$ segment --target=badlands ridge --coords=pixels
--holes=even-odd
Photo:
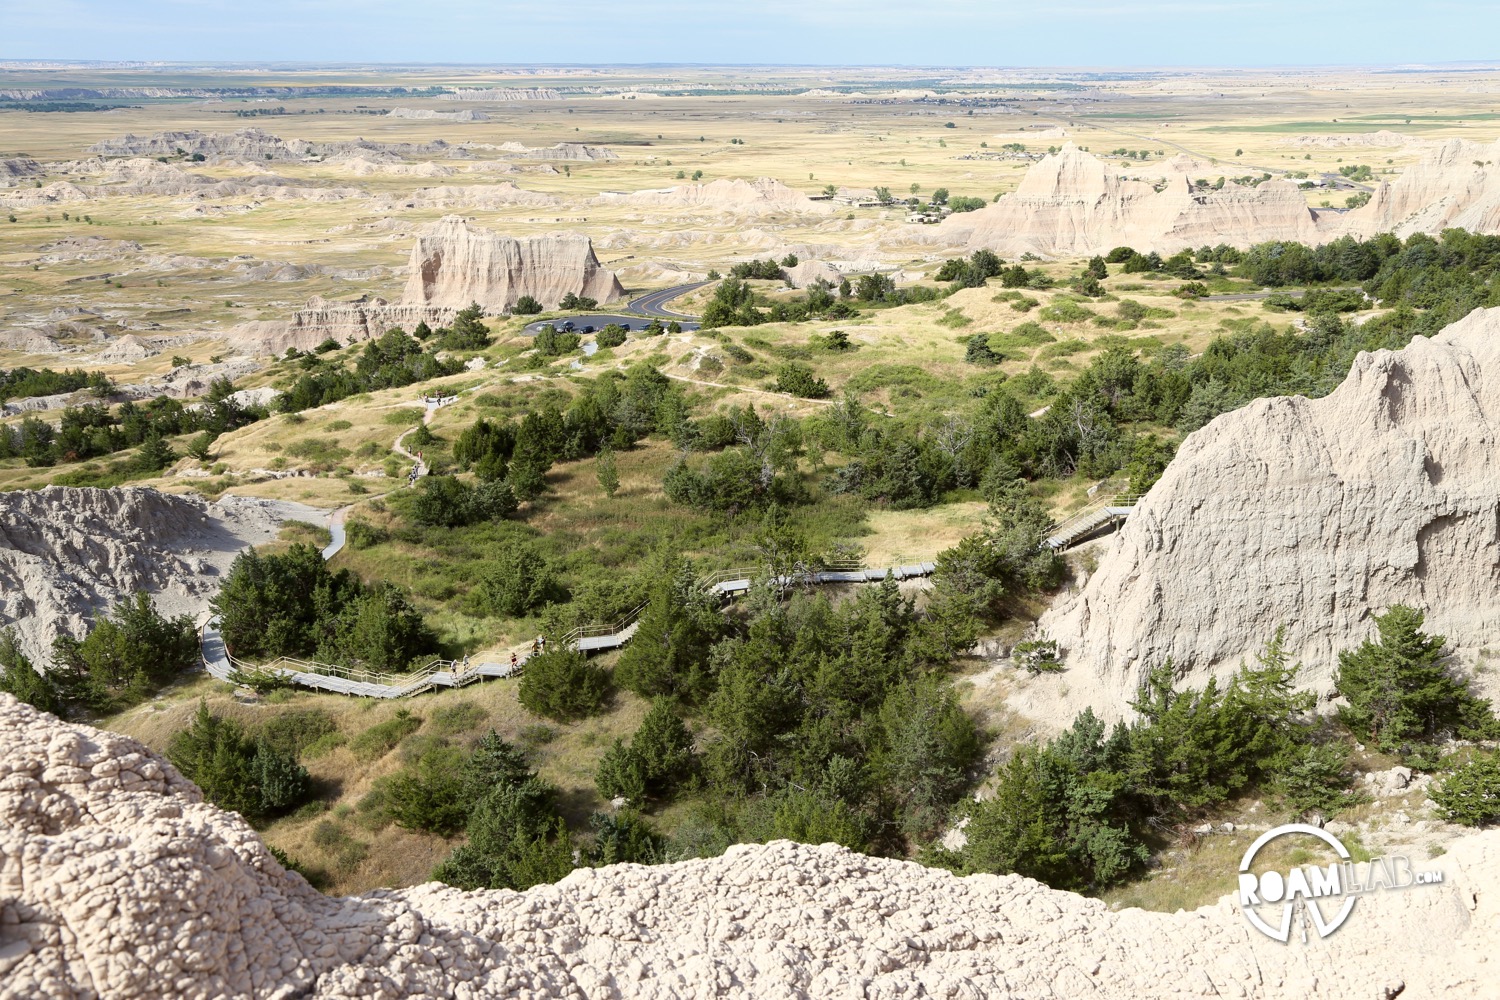
[[[315,297],[288,321],[251,321],[231,330],[231,342],[239,347],[279,353],[292,346],[305,351],[330,337],[344,344],[373,338],[396,326],[410,329],[423,320],[435,325],[449,320],[454,312],[476,302],[490,312],[508,312],[524,296],[534,297],[544,308],[555,309],[568,293],[593,299],[602,304],[621,300],[625,293],[616,275],[601,266],[587,237],[575,234],[551,234],[517,239],[496,234],[457,216],[447,216],[420,233],[410,255],[407,284],[399,301],[391,305],[380,299],[335,305]]]
[[[211,805],[170,764],[134,740],[56,719],[0,694],[0,996],[2,1000],[197,997],[410,998],[552,997],[1043,998],[1232,997],[1297,998],[1491,997],[1494,977],[1486,959],[1500,943],[1500,832],[1469,835],[1431,865],[1445,871],[1445,883],[1362,898],[1344,929],[1325,940],[1282,945],[1252,929],[1229,898],[1191,913],[1111,912],[1105,904],[1015,876],[957,876],[906,862],[787,842],[733,847],[720,858],[659,866],[624,865],[577,871],[558,883],[529,890],[464,892],[437,884],[330,899],[284,870],[244,821]]]
[[[1254,186],[1227,181],[1221,190],[1197,190],[1194,180],[1233,171],[1180,156],[1153,168],[1133,167],[1126,173],[1069,143],[1030,168],[1016,191],[978,211],[950,216],[938,228],[936,239],[1016,257],[1027,252],[1047,257],[1077,257],[1105,253],[1118,245],[1165,254],[1221,243],[1242,247],[1278,239],[1318,245],[1346,235],[1365,238],[1389,231],[1404,236],[1458,227],[1485,234],[1500,231],[1500,142],[1488,146],[1456,138],[1434,147],[1393,182],[1381,180],[1366,205],[1352,210],[1310,209],[1295,180],[1273,179]]]
[[[1077,594],[1056,604],[1039,625],[1065,652],[1070,669],[1059,679],[1030,686],[1022,710],[1064,725],[1085,705],[1113,716],[1131,699],[1148,669],[1171,658],[1197,686],[1213,671],[1231,671],[1285,625],[1287,650],[1304,663],[1301,682],[1328,695],[1339,650],[1353,648],[1372,633],[1370,615],[1398,602],[1425,610],[1429,628],[1469,657],[1500,640],[1500,615],[1492,598],[1500,578],[1500,477],[1493,453],[1500,436],[1500,309],[1478,310],[1431,338],[1417,337],[1403,350],[1360,353],[1340,388],[1318,400],[1298,396],[1261,399],[1219,417],[1186,438],[1171,463],[1116,536],[1104,542],[1097,570]]]

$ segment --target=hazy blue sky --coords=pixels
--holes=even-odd
[[[1491,0],[1080,0],[925,0],[757,0],[732,4],[710,0],[153,0],[0,0],[0,58],[30,58],[515,63],[544,62],[664,62],[1084,66],[1352,64],[1426,63],[1500,58],[1500,5]]]

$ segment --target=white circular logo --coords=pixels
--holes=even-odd
[[[1307,824],[1286,824],[1267,831],[1255,840],[1246,851],[1239,866],[1239,904],[1249,922],[1267,936],[1284,943],[1289,940],[1292,919],[1298,899],[1302,899],[1319,937],[1326,938],[1347,920],[1356,902],[1356,896],[1346,891],[1344,869],[1338,862],[1325,867],[1295,867],[1285,874],[1271,870],[1256,876],[1251,870],[1255,856],[1266,844],[1279,837],[1296,834],[1315,837],[1331,847],[1345,863],[1351,861],[1351,855],[1338,839],[1324,830]],[[1321,898],[1343,896],[1342,906],[1331,920],[1325,920],[1316,900]],[[1256,908],[1281,903],[1280,918],[1274,926],[1263,919]]]

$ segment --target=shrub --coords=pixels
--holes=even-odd
[[[488,718],[488,713],[483,707],[469,700],[463,700],[434,710],[431,716],[432,730],[442,736],[450,736],[476,728]]]
[[[503,548],[490,563],[477,589],[480,603],[491,614],[513,617],[525,614],[550,600],[559,598],[563,594],[551,565],[529,544],[517,542]]]
[[[611,680],[608,672],[591,664],[583,654],[574,650],[552,649],[527,659],[517,695],[522,705],[535,714],[559,721],[569,721],[597,714],[603,710],[611,699]]]
[[[795,362],[787,362],[778,369],[777,374],[776,390],[804,398],[819,399],[826,398],[832,394],[826,381],[816,376],[809,366]]]
[[[617,324],[610,323],[597,333],[596,338],[597,345],[600,349],[621,346],[626,342],[627,336],[624,328]]]
[[[1039,315],[1045,320],[1066,323],[1076,323],[1086,321],[1094,316],[1093,312],[1070,299],[1061,298],[1056,300],[1051,304],[1041,309]]]
[[[266,740],[250,741],[235,721],[209,712],[202,700],[192,725],[173,736],[168,746],[168,757],[183,775],[198,785],[208,799],[223,808],[251,816],[267,816],[288,810],[302,803],[310,793],[310,778],[294,756],[279,749]]]
[[[510,484],[506,482],[488,481],[472,487],[450,475],[430,475],[420,480],[418,490],[410,506],[412,518],[417,524],[425,526],[459,527],[478,522],[503,518],[517,509],[518,502]]]
[[[300,756],[307,747],[337,732],[337,726],[330,713],[317,708],[285,712],[270,719],[261,727],[260,737],[280,752],[293,756]]]
[[[968,338],[965,353],[965,361],[969,363],[984,366],[994,366],[1005,360],[1004,355],[992,349],[989,342],[989,334],[979,333]]]
[[[345,526],[346,537],[349,544],[355,550],[367,549],[388,540],[389,534],[384,529],[359,519],[350,519]],[[359,484],[351,484],[351,492],[355,492],[352,487]]]
[[[536,298],[530,295],[522,295],[512,307],[512,313],[518,315],[535,315],[543,312],[543,306]]]
[[[1480,754],[1454,768],[1451,772],[1434,790],[1431,796],[1443,818],[1451,822],[1474,826],[1485,826],[1500,819],[1500,756],[1493,754]]]
[[[395,823],[404,829],[431,832],[447,838],[462,829],[468,817],[469,803],[464,794],[463,752],[445,742],[433,741],[416,759],[382,782],[383,808]]]

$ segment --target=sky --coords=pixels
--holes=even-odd
[[[1098,0],[756,0],[734,4],[705,0],[189,0],[0,0],[0,58],[233,62],[551,64],[634,64],[651,63],[1111,67],[1171,67],[1422,64],[1500,59],[1500,4],[1493,0]]]

